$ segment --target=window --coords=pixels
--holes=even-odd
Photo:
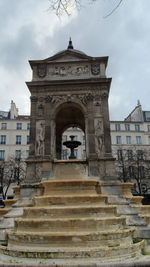
[[[140,126],[141,125],[137,124],[135,126],[135,131],[140,131]]]
[[[16,128],[17,130],[21,130],[22,128],[22,123],[17,123]]]
[[[126,131],[130,131],[130,124],[125,124],[125,129]]]
[[[30,140],[28,139],[30,139],[28,135],[27,138],[27,144],[29,144]]]
[[[131,136],[126,136],[126,142],[129,146],[131,143]]]
[[[134,166],[129,166],[129,176],[130,178],[134,177]]]
[[[83,150],[83,158],[86,158],[86,150]]]
[[[122,150],[117,150],[117,160],[122,160]]]
[[[121,138],[121,136],[116,136],[116,144],[121,144],[122,143]]]
[[[139,150],[137,152],[137,159],[139,160],[143,160],[143,151]]]
[[[16,144],[21,144],[21,137],[22,136],[18,135],[16,137]]]
[[[148,136],[148,142],[150,145],[150,136]]]
[[[15,157],[16,159],[20,159],[21,157],[21,150],[16,150],[15,153]]]
[[[0,160],[4,160],[5,158],[5,150],[0,150]]]
[[[29,150],[26,150],[26,160],[29,156]]]
[[[74,149],[74,154],[77,160],[78,156],[78,150],[76,149]]]
[[[1,129],[4,129],[2,130],[7,129],[7,123],[1,123]]]
[[[144,178],[145,177],[145,173],[144,166],[139,166],[139,176],[140,178]]]
[[[115,124],[115,127],[116,131],[120,131],[121,130],[120,125],[121,124]]]
[[[127,150],[127,154],[128,160],[132,160],[133,156],[133,154],[132,150]]]
[[[142,141],[141,136],[136,136],[136,144],[140,144],[138,145],[142,144]]]
[[[67,149],[63,149],[65,150],[62,150],[62,158],[63,160],[67,160]]]
[[[147,125],[147,128],[149,132],[150,130],[150,125]]]
[[[124,176],[124,167],[122,166],[118,166],[119,177],[120,176],[122,179]]]
[[[6,144],[6,135],[1,135],[1,144]]]
[[[27,130],[31,129],[30,128],[30,123],[27,123]]]

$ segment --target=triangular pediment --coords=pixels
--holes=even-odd
[[[82,52],[77,50],[72,49],[72,50],[67,49],[67,50],[62,51],[56,54],[55,55],[44,60],[46,62],[55,62],[68,61],[72,61],[87,60],[91,59],[92,58],[88,56]]]
[[[96,61],[100,62],[100,61],[105,63],[106,67],[107,65],[108,57],[92,57],[87,55],[81,51],[73,49],[67,49],[62,51],[61,51],[54,55],[45,59],[41,60],[30,60],[29,62],[31,66],[32,69],[33,67],[33,66],[41,64],[62,63],[60,62],[64,63],[71,62],[69,63],[77,62],[75,63],[81,62],[79,63],[84,62],[91,61],[95,62]]]

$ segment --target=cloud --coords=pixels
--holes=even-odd
[[[149,48],[150,39],[149,35],[150,21],[149,13],[150,7],[150,2],[138,0],[127,1],[123,1],[119,8],[111,16],[106,19],[102,19],[116,5],[116,0],[95,1],[94,3],[85,5],[78,13],[74,12],[70,18],[65,16],[60,20],[52,13],[48,9],[48,0],[32,0],[6,0],[4,1],[0,0],[1,46],[0,45],[1,60],[0,64],[1,84],[1,90],[3,93],[1,108],[5,107],[10,95],[17,104],[21,113],[29,111],[29,100],[27,101],[29,94],[24,82],[31,79],[31,71],[27,61],[30,59],[41,59],[46,58],[67,47],[69,37],[72,37],[74,48],[83,51],[89,55],[94,56],[109,56],[107,72],[107,77],[113,77],[109,101],[110,105],[110,115],[111,119],[123,119],[137,103],[137,99],[140,99],[144,109],[150,110],[149,101],[150,65]],[[20,104],[26,98],[26,105]],[[12,87],[14,94],[10,93]],[[4,95],[7,90],[7,96]]]

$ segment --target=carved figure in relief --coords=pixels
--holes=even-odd
[[[44,155],[44,147],[45,131],[45,126],[43,122],[41,122],[37,125],[36,134],[36,151],[37,153],[35,154],[40,155]]]
[[[89,66],[87,65],[83,67],[83,73],[85,74],[89,72]]]
[[[76,70],[76,74],[78,75],[82,74],[83,70],[82,72],[82,67],[77,67]]]
[[[64,76],[65,74],[66,76],[66,72],[65,67],[60,67],[60,72],[59,70],[60,75]]]
[[[95,138],[96,152],[98,155],[98,157],[101,153],[103,149],[104,139],[103,129],[102,125],[102,121],[98,120],[96,125],[95,128]]]
[[[59,76],[57,75],[63,76],[67,76],[72,75],[76,76],[84,74],[88,74],[89,72],[89,66],[87,65],[81,65],[83,66],[79,65],[80,66],[69,65],[65,66],[67,65],[63,66],[55,66],[55,68],[50,71],[51,76],[52,75]]]

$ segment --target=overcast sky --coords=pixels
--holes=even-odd
[[[31,70],[27,60],[43,59],[53,55],[59,51],[67,48],[69,37],[71,36],[73,42],[74,48],[82,51],[91,56],[109,56],[107,72],[107,76],[112,78],[112,82],[109,99],[110,115],[111,120],[123,120],[136,105],[139,98],[144,110],[150,110],[149,88],[150,82],[150,0],[124,0],[118,9],[106,19],[102,18],[112,10],[119,0],[98,0],[92,4],[85,5],[79,12],[73,12],[72,16],[64,16],[58,19],[56,15],[48,10],[49,4],[49,0],[0,0],[0,35],[1,39],[0,44],[0,110],[7,111],[10,107],[10,101],[13,100],[19,109],[20,114],[30,114],[30,95],[24,81],[31,81]]]

